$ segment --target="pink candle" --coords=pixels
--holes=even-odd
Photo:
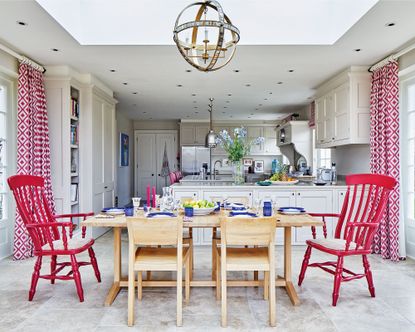
[[[153,208],[156,208],[156,187],[153,187],[152,190],[153,206],[152,204]]]
[[[151,200],[150,193],[150,184],[148,184],[147,189],[147,206],[149,209],[150,205],[150,198]]]

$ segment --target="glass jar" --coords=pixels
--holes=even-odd
[[[234,183],[237,184],[243,184],[245,181],[244,171],[244,167],[242,161],[240,160],[238,161],[234,161],[232,162],[233,170],[233,175]]]

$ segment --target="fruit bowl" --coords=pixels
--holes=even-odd
[[[193,214],[196,216],[208,215],[214,211],[216,207],[200,208],[193,207]]]
[[[289,181],[269,181],[274,185],[293,185],[299,182],[299,180],[293,180]]]

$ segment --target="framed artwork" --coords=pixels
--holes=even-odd
[[[255,160],[254,163],[254,173],[264,173],[264,161],[262,160]]]
[[[120,166],[123,167],[129,166],[129,137],[127,134],[121,133],[120,134]]]
[[[253,160],[252,158],[243,158],[243,166],[252,166]]]

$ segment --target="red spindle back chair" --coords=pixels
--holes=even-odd
[[[169,175],[170,183],[171,185],[177,182],[177,178],[175,172],[170,172]]]
[[[79,266],[92,265],[98,282],[101,281],[100,273],[92,246],[94,243],[94,239],[84,239],[85,235],[85,228],[82,229],[82,239],[72,239],[74,226],[72,222],[74,218],[81,218],[85,219],[94,213],[78,214],[70,214],[57,216],[52,214],[44,190],[44,180],[42,177],[27,175],[15,175],[7,179],[10,188],[13,192],[18,210],[26,227],[34,246],[34,254],[37,258],[32,276],[31,287],[29,293],[29,302],[33,299],[39,278],[48,279],[53,285],[56,279],[63,280],[74,280],[76,285],[78,295],[81,302],[84,300]],[[51,261],[50,266],[51,270],[50,274],[40,275],[43,256],[51,256]],[[78,262],[75,255],[85,251],[87,249],[90,257],[90,262]],[[70,262],[57,262],[57,256],[66,256],[70,256]],[[71,271],[64,275],[57,274],[67,267],[72,267]],[[58,222],[56,218],[68,218],[71,222]]]
[[[334,239],[329,239],[325,237],[321,239],[315,239],[315,231],[313,234],[313,239],[306,241],[307,246],[299,277],[298,284],[300,287],[304,279],[307,267],[318,267],[334,275],[334,283],[332,305],[336,306],[339,295],[340,285],[342,281],[349,281],[366,277],[371,296],[375,298],[375,290],[372,275],[367,257],[371,252],[372,242],[377,229],[384,214],[390,192],[395,186],[397,181],[393,178],[389,176],[373,174],[355,174],[346,177],[347,190],[342,209],[340,214],[315,214],[315,216],[328,217],[338,217],[338,222],[335,229]],[[362,255],[364,273],[355,273],[343,267],[344,256]],[[320,263],[309,263],[312,248],[337,256],[337,261],[332,261]]]

